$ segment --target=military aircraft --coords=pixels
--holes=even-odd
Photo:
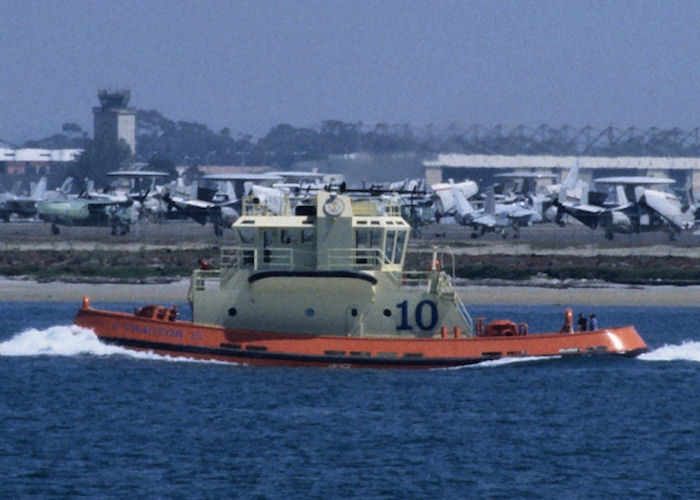
[[[158,171],[124,170],[122,171],[113,171],[106,174],[107,176],[115,179],[105,195],[90,194],[94,198],[102,197],[107,200],[122,201],[129,199],[133,201],[132,211],[136,212],[139,221],[145,218],[156,220],[167,207],[161,205],[161,194],[162,188],[156,185],[156,180],[168,178],[170,173]]]
[[[88,189],[81,193],[76,197],[65,197],[61,199],[45,200],[37,203],[37,210],[39,218],[50,223],[52,233],[58,235],[60,231],[60,226],[104,226],[111,227],[111,235],[124,235],[129,232],[132,224],[138,221],[143,207],[151,188],[142,189],[139,182],[143,179],[151,179],[151,187],[157,178],[168,177],[168,173],[148,171],[116,171],[106,174],[111,177],[129,179],[129,186],[116,186],[112,189],[101,192],[97,192],[92,189],[92,183],[88,183]]]
[[[688,207],[684,212],[680,199],[672,193],[652,188],[659,186],[674,184],[674,179],[657,177],[635,177],[623,176],[593,179],[595,183],[605,185],[614,186],[617,199],[617,204],[600,215],[600,224],[605,230],[606,239],[614,239],[614,233],[637,233],[662,230],[667,232],[669,239],[674,239],[677,234],[685,230],[691,230],[695,224],[693,209]]]
[[[455,189],[459,190],[466,200],[472,197],[478,192],[478,186],[474,181],[466,180],[456,183],[451,180],[446,183],[437,183],[430,186],[433,196],[434,206],[433,206],[435,218],[439,223],[441,218],[447,216],[455,214],[456,206],[454,194]]]
[[[215,235],[221,236],[225,227],[229,227],[240,215],[242,199],[253,187],[255,183],[271,183],[283,181],[283,177],[267,174],[247,174],[210,174],[202,177],[202,183],[196,187],[196,196],[194,197],[166,192],[162,195],[162,199],[168,204],[168,208],[186,216],[203,225],[209,222],[213,224]]]
[[[519,238],[520,234],[518,226],[513,218],[509,218],[508,216],[496,213],[495,194],[493,188],[489,188],[483,209],[479,210],[473,207],[466,198],[462,190],[454,185],[452,193],[454,198],[457,213],[454,217],[459,224],[472,227],[473,231],[470,238],[476,238],[489,232],[499,232],[505,239],[510,233],[515,238]]]
[[[36,207],[36,203],[44,198],[46,193],[47,181],[47,177],[42,177],[39,182],[31,186],[29,196],[23,196],[13,193],[5,193],[0,201],[0,216],[4,221],[8,222],[13,214],[23,218],[27,218],[35,216],[37,212]],[[16,184],[15,189],[19,188]]]
[[[528,219],[523,211],[523,220],[530,224],[540,222],[555,222],[557,210],[554,206],[554,200],[561,186],[550,182],[558,176],[554,174],[515,171],[497,174],[494,176],[504,181],[503,198],[500,204],[497,197],[497,204],[507,205],[504,209],[512,211],[525,209],[535,212]],[[497,205],[497,212],[500,210]]]
[[[123,235],[128,233],[132,222],[131,211],[133,202],[129,199],[123,202],[99,199],[92,199],[85,197],[77,197],[79,198],[41,201],[37,203],[38,216],[42,220],[51,223],[51,232],[57,236],[60,232],[59,226],[111,226],[113,235]]]
[[[589,203],[589,189],[587,183],[582,183],[579,188],[574,197],[567,196],[567,189],[562,185],[557,197],[554,201],[554,205],[557,209],[556,217],[555,221],[562,226],[564,225],[563,219],[563,215],[569,215],[583,224],[592,229],[596,229],[600,222],[602,215],[611,209],[597,204],[593,204]]]

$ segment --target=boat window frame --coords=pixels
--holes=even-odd
[[[242,244],[247,245],[254,245],[256,241],[257,229],[253,227],[239,227],[235,228],[235,232],[237,240]]]
[[[305,228],[301,229],[301,241],[300,239],[301,244],[310,244],[314,242],[315,240],[315,230],[312,228]]]
[[[297,245],[299,242],[301,237],[299,229],[293,228],[280,228],[280,244],[285,245]]]
[[[392,229],[386,230],[385,234],[384,255],[385,261],[390,263],[393,262],[393,253],[395,248],[396,242],[396,229]]]
[[[396,235],[393,264],[400,264],[403,260],[405,252],[405,248],[408,240],[407,236],[408,230],[397,230]]]

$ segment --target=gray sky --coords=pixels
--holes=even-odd
[[[461,124],[553,126],[681,127],[687,129],[700,125],[700,1],[391,1],[240,1],[27,1],[5,0],[0,7],[0,138],[17,143],[58,132],[63,122],[74,121],[92,134],[92,107],[97,104],[96,91],[104,87],[132,89],[132,107],[158,110],[171,119],[201,122],[216,130],[226,126],[236,133],[262,135],[279,122],[312,127],[327,119],[369,123],[409,123],[415,126]]]

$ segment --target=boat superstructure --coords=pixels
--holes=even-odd
[[[232,225],[239,245],[222,249],[220,270],[195,270],[189,294],[194,323],[241,329],[362,337],[392,336],[405,337],[432,337],[438,335],[441,326],[458,327],[469,336],[473,330],[472,322],[446,274],[440,271],[439,264],[420,272],[403,272],[410,227],[400,215],[400,206],[391,200],[372,199],[353,201],[347,196],[321,191],[307,204],[297,205],[293,213],[279,215],[267,213],[262,207],[251,207]]]

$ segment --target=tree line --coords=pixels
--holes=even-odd
[[[255,139],[252,135],[241,133],[234,135],[228,127],[215,132],[205,125],[195,122],[171,120],[156,110],[138,110],[136,116],[136,153],[131,157],[125,144],[115,145],[111,151],[98,151],[88,133],[75,123],[64,123],[61,132],[50,137],[25,143],[24,147],[57,148],[81,148],[85,150],[73,169],[78,178],[120,168],[130,162],[146,163],[149,167],[173,171],[175,165],[238,165],[271,166],[277,169],[290,169],[297,161],[316,161],[339,155],[356,152],[387,154],[410,151],[426,157],[436,153],[495,154],[624,156],[700,156],[700,133],[698,127],[688,132],[678,128],[666,129],[652,128],[645,130],[632,127],[625,129],[610,127],[601,130],[593,127],[552,127],[545,125],[533,128],[522,125],[512,128],[501,126],[487,127],[478,125],[462,128],[454,124],[439,130],[431,126],[418,129],[407,124],[369,124],[327,120],[314,127],[297,127],[285,123],[274,126],[262,137]]]

